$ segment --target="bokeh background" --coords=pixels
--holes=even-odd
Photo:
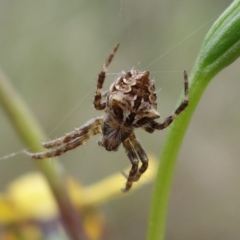
[[[203,0],[199,1],[177,0],[158,0],[86,1],[13,1],[1,0],[0,5],[0,67],[24,99],[49,138],[58,137],[85,123],[89,119],[103,114],[94,110],[92,102],[96,84],[97,75],[110,51],[118,41],[121,45],[109,70],[105,85],[105,90],[117,76],[116,73],[133,68],[149,70],[156,83],[156,88],[161,90],[158,96],[158,108],[163,118],[169,115],[174,109],[183,87],[182,73],[185,68],[190,72],[204,37],[214,20],[232,1],[226,0]],[[179,157],[174,179],[169,207],[166,239],[191,240],[210,240],[240,239],[240,150],[239,146],[240,132],[240,93],[239,60],[230,66],[215,77],[208,87],[196,111],[186,135]],[[145,239],[152,189],[153,185],[149,184],[139,190],[102,206],[101,210],[108,224],[108,230],[104,240],[112,239],[116,240],[129,239],[134,240]],[[123,170],[129,163],[123,149],[112,153],[97,146],[98,137],[94,137],[84,146],[61,157],[60,160],[67,172],[86,185],[97,181],[114,172]],[[14,179],[35,169],[34,163],[22,154],[0,161],[0,190],[4,191],[6,185]],[[0,107],[0,158],[14,152],[18,152],[27,147],[20,141],[4,111]],[[166,130],[152,135],[141,131],[136,133],[147,153],[159,156]]]

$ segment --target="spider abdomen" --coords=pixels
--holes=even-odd
[[[119,124],[123,122],[123,125],[135,127],[140,127],[140,123],[145,124],[148,122],[160,117],[160,115],[157,111],[157,98],[155,88],[153,81],[149,76],[149,72],[147,71],[132,70],[132,71],[125,74],[116,80],[111,86],[107,96],[107,102],[105,111],[113,117]]]

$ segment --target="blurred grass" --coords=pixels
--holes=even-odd
[[[20,2],[0,1],[0,61],[1,67],[27,102],[38,120],[48,134],[48,138],[55,138],[81,125],[90,118],[98,115],[91,106],[93,91],[97,74],[111,48],[116,42],[120,42],[121,46],[109,71],[114,73],[134,67],[143,69],[153,61],[229,5],[229,1],[191,1],[152,1],[151,4],[145,1],[100,2],[72,1],[71,3],[62,1],[44,1],[36,3],[29,1]],[[240,113],[235,110],[239,108],[239,77],[238,62],[217,77],[215,85],[210,84],[200,104],[184,142],[178,162],[170,205],[168,221],[167,238],[204,239],[203,233],[208,234],[211,228],[212,239],[224,239],[225,234],[232,239],[239,239],[238,223],[239,219],[239,176],[238,172],[240,151],[238,147]],[[163,119],[173,110],[182,87],[182,70],[192,65],[204,36],[211,24],[210,24],[148,68],[155,79],[157,89],[163,88],[159,95],[159,109]],[[104,206],[103,210],[110,222],[109,239],[139,239],[139,235],[145,237],[151,186],[128,197]],[[94,138],[84,147],[59,159],[69,172],[86,183],[92,183],[109,173],[121,170],[129,163],[123,151],[111,154],[98,147]],[[0,162],[1,190],[11,179],[33,170],[32,163],[24,156],[20,154],[15,157]],[[14,132],[8,120],[0,108],[1,136],[0,156],[22,150],[23,145]],[[148,153],[159,154],[165,131],[151,135],[138,131],[137,136]],[[59,124],[80,101],[81,103],[71,115],[60,125]],[[115,76],[109,75],[106,84],[107,88]],[[126,211],[128,215],[127,220],[125,215]],[[88,97],[84,98],[89,91]]]

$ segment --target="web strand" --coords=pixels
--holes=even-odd
[[[218,14],[212,18],[198,28],[186,37],[172,47],[162,54],[157,58],[149,64],[143,69],[145,69],[152,65],[161,59],[162,57],[171,52],[177,47],[187,40],[188,39],[194,35],[204,27],[208,24],[214,20],[212,19],[218,18],[216,17],[220,15]]]

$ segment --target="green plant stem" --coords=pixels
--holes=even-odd
[[[178,153],[185,134],[187,128],[199,101],[207,85],[207,81],[203,81],[199,78],[191,85],[190,98],[190,104],[182,115],[171,125],[171,129],[168,131],[160,158],[160,162],[155,184],[154,189],[154,193],[152,199],[149,226],[149,234],[147,239],[152,240],[160,240],[164,239],[167,213],[169,197]],[[198,84],[201,80],[201,85]],[[194,74],[191,78],[194,78]]]
[[[31,150],[36,151],[41,151],[41,148],[39,142],[41,139],[45,139],[45,136],[28,109],[26,105],[21,98],[13,88],[10,83],[4,75],[0,73],[0,101],[6,113],[13,125],[16,131],[27,147],[31,147]],[[86,240],[87,238],[82,226],[80,217],[77,213],[77,210],[73,206],[67,194],[66,194],[64,173],[63,169],[56,159],[54,165],[50,160],[34,161],[34,162],[42,173],[44,174],[46,178],[58,204],[62,219],[68,233],[71,239],[78,240]]]
[[[217,73],[230,64],[239,57],[240,53],[240,0],[235,0],[223,14],[218,19],[211,28],[204,41],[197,59],[192,72],[189,78],[190,84],[189,101],[189,105],[185,111],[174,122],[168,132],[163,147],[160,159],[160,163],[154,188],[151,205],[148,229],[147,238],[149,240],[163,240],[165,235],[165,231],[168,205],[169,197],[178,153],[186,131],[195,110],[209,82]]]

